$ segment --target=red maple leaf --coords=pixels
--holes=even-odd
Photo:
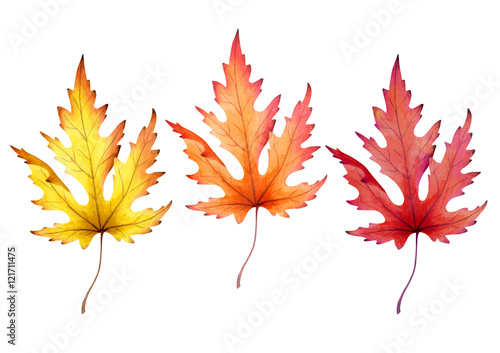
[[[435,147],[434,142],[438,136],[440,121],[436,122],[423,137],[415,136],[414,130],[421,117],[422,104],[414,108],[409,107],[411,95],[410,91],[406,91],[401,75],[398,56],[393,68],[389,90],[383,90],[386,106],[386,112],[374,106],[375,126],[383,135],[387,143],[387,147],[381,147],[373,138],[369,139],[358,133],[366,148],[372,155],[371,159],[380,165],[382,173],[390,177],[400,188],[404,196],[404,204],[398,205],[393,203],[383,188],[363,164],[339,150],[327,147],[344,166],[347,172],[345,179],[359,191],[359,196],[355,199],[347,202],[363,210],[374,210],[380,212],[385,218],[384,223],[370,223],[368,227],[361,227],[354,231],[347,231],[348,234],[364,237],[366,241],[375,241],[380,244],[393,240],[398,249],[402,248],[411,234],[415,233],[417,246],[419,233],[425,233],[434,241],[449,243],[446,235],[465,233],[467,227],[475,224],[475,220],[485,207],[486,203],[472,210],[464,208],[452,212],[446,211],[446,206],[451,199],[464,194],[463,188],[473,183],[472,179],[480,172],[461,173],[462,169],[468,165],[475,150],[466,150],[473,134],[468,132],[471,124],[471,114],[469,110],[464,126],[457,129],[451,143],[446,143],[446,152],[440,164],[433,157]],[[420,200],[418,193],[420,181],[426,169],[430,169],[428,194],[425,200]],[[397,305],[398,314],[403,296],[414,275],[417,259],[417,247],[416,247],[414,268],[411,277],[403,291]]]

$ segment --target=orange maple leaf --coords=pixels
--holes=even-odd
[[[316,193],[326,180],[326,176],[313,184],[303,183],[293,186],[286,185],[286,180],[291,173],[303,169],[302,163],[310,159],[312,155],[319,147],[300,147],[309,137],[315,125],[306,123],[312,110],[309,106],[311,95],[311,89],[309,85],[303,102],[298,102],[290,119],[285,117],[286,125],[280,138],[273,133],[275,122],[273,118],[278,110],[280,96],[275,97],[264,111],[256,111],[254,105],[261,91],[262,79],[252,83],[249,81],[251,70],[250,66],[245,64],[245,57],[241,51],[238,31],[232,45],[229,63],[223,65],[226,81],[226,85],[214,81],[215,100],[225,112],[227,120],[222,122],[212,112],[208,113],[197,107],[197,109],[204,117],[203,121],[212,129],[211,133],[221,141],[221,146],[235,156],[243,168],[244,176],[239,180],[233,177],[219,157],[202,138],[178,124],[167,122],[184,140],[187,146],[186,154],[199,165],[199,171],[187,177],[196,180],[200,184],[210,184],[220,186],[226,194],[222,197],[209,199],[187,207],[194,210],[203,211],[207,215],[215,215],[219,218],[234,215],[237,222],[241,224],[250,209],[256,207],[255,236],[253,246],[238,276],[237,287],[239,287],[242,272],[254,249],[257,231],[257,215],[259,207],[264,207],[273,215],[289,217],[287,210],[306,206],[306,201],[314,199]],[[269,142],[269,161],[267,171],[263,176],[258,170],[259,157],[267,142]]]

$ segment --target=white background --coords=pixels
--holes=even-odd
[[[498,213],[498,121],[500,113],[500,57],[498,8],[490,1],[280,1],[236,0],[111,2],[74,0],[46,7],[50,0],[2,1],[0,12],[1,32],[1,184],[1,288],[6,288],[6,247],[12,244],[18,246],[18,346],[7,345],[6,329],[1,330],[1,352],[252,352],[499,352],[498,338],[500,306]],[[163,120],[177,121],[199,133],[215,148],[218,144],[194,106],[223,115],[213,99],[212,80],[223,81],[222,63],[228,62],[231,43],[238,28],[247,62],[252,65],[252,81],[265,78],[256,108],[263,109],[275,95],[282,94],[278,123],[291,113],[296,102],[304,97],[307,82],[311,83],[313,113],[309,121],[317,125],[306,145],[337,147],[364,162],[397,202],[403,201],[397,189],[370,159],[354,131],[383,140],[373,125],[372,105],[385,108],[381,88],[388,88],[392,66],[399,53],[403,77],[412,93],[412,107],[424,102],[423,117],[415,133],[422,135],[436,120],[443,120],[436,155],[440,159],[456,128],[465,121],[464,107],[471,107],[474,156],[466,171],[482,171],[465,195],[448,204],[449,209],[473,208],[488,200],[488,206],[468,233],[449,236],[450,244],[434,243],[424,235],[420,237],[418,270],[405,298],[401,315],[396,315],[396,303],[413,266],[414,234],[399,252],[393,242],[380,245],[347,235],[344,231],[384,220],[380,214],[357,210],[345,202],[356,197],[357,191],[346,183],[342,166],[322,147],[288,183],[313,182],[328,174],[328,179],[315,200],[302,209],[289,211],[291,218],[272,217],[267,211],[260,212],[257,246],[243,276],[241,289],[235,289],[236,277],[253,241],[254,211],[239,226],[232,217],[218,220],[183,207],[222,193],[212,187],[200,186],[185,176],[198,168],[182,151],[186,146]],[[62,169],[39,132],[65,139],[59,127],[56,106],[70,107],[66,89],[73,87],[75,71],[83,53],[92,89],[97,91],[97,107],[107,103],[110,128],[127,119],[120,157],[124,160],[141,127],[149,122],[152,107],[158,112],[158,161],[151,169],[167,172],[134,207],[159,207],[173,200],[173,206],[152,233],[135,237],[136,244],[119,243],[106,234],[102,271],[89,300],[95,303],[83,318],[78,309],[97,269],[99,246],[98,237],[85,252],[76,242],[64,246],[29,233],[67,219],[63,213],[43,211],[29,201],[41,197],[41,191],[28,180],[29,170],[8,146],[23,147],[49,163],[61,175]],[[334,242],[335,248],[318,262],[312,258],[321,242]],[[7,300],[0,300],[0,327],[7,327]],[[64,172],[61,177],[83,201],[86,196]],[[292,266],[306,266],[309,273],[301,279],[291,274]],[[283,295],[272,311],[268,305],[275,292]],[[267,317],[262,316],[255,303],[267,303]],[[115,274],[124,272],[128,278],[119,282]],[[154,81],[149,76],[151,71],[160,72]],[[446,288],[457,282],[455,293]],[[228,153],[221,155],[230,164]],[[351,55],[342,49],[350,46]]]

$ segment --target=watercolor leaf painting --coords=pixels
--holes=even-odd
[[[72,193],[50,166],[38,158],[22,149],[12,147],[19,157],[25,160],[31,171],[30,180],[44,191],[42,198],[32,202],[46,210],[56,210],[65,212],[71,221],[31,232],[65,244],[78,240],[82,249],[86,249],[96,234],[100,234],[101,245],[99,265],[97,274],[82,304],[82,313],[84,313],[86,300],[100,271],[102,256],[102,242],[104,233],[109,233],[118,241],[133,243],[132,235],[150,233],[152,227],[158,225],[162,217],[168,210],[172,202],[156,210],[149,208],[136,212],[131,209],[132,203],[137,199],[148,194],[147,189],[157,183],[157,179],[165,173],[161,172],[147,173],[146,170],[154,164],[159,151],[151,149],[157,137],[154,131],[156,116],[154,109],[149,125],[142,129],[135,144],[131,143],[131,149],[127,161],[123,162],[118,159],[120,147],[118,143],[124,135],[125,121],[121,122],[107,137],[100,135],[99,130],[106,118],[107,105],[98,108],[94,107],[96,93],[90,89],[90,83],[86,78],[83,56],[77,70],[74,89],[68,91],[71,107],[71,111],[58,107],[60,125],[72,142],[68,148],[57,138],[41,133],[49,143],[48,147],[57,155],[55,159],[64,165],[68,174],[73,177],[85,188],[89,200],[86,206],[78,203]],[[103,194],[105,179],[114,167],[112,196],[108,201]]]
[[[375,241],[380,244],[393,240],[398,249],[402,248],[411,234],[416,234],[415,262],[412,274],[398,301],[397,314],[401,309],[401,302],[405,292],[413,277],[417,261],[418,235],[423,232],[434,241],[438,240],[444,243],[449,243],[447,235],[465,233],[466,228],[476,223],[476,219],[486,206],[486,202],[472,210],[464,208],[450,212],[446,208],[449,201],[463,194],[463,188],[473,183],[472,179],[477,176],[479,172],[470,172],[463,174],[462,171],[469,163],[475,151],[466,149],[473,135],[469,132],[471,121],[471,114],[469,110],[463,127],[457,129],[451,143],[446,143],[445,154],[440,164],[433,158],[440,122],[436,122],[424,136],[419,137],[415,135],[414,130],[420,119],[423,104],[410,109],[411,92],[405,90],[405,81],[402,79],[398,57],[393,68],[389,90],[383,90],[386,106],[386,112],[374,106],[373,110],[377,129],[381,132],[387,143],[387,147],[381,147],[373,138],[369,139],[357,132],[358,137],[364,142],[364,146],[372,155],[371,159],[381,167],[381,172],[392,179],[399,187],[404,197],[404,202],[400,205],[393,203],[384,189],[364,165],[338,149],[327,148],[341,161],[347,172],[345,179],[359,191],[359,196],[355,199],[347,202],[361,210],[374,210],[380,212],[385,218],[384,223],[370,223],[368,227],[361,227],[348,233],[355,236],[364,237],[366,241]],[[421,178],[428,168],[430,172],[428,193],[425,200],[421,200],[418,194]]]
[[[238,32],[232,45],[229,63],[223,65],[227,85],[213,82],[216,101],[225,112],[227,120],[222,122],[213,114],[197,108],[203,116],[203,121],[212,129],[211,133],[221,141],[221,146],[235,156],[243,168],[244,174],[240,180],[232,176],[223,162],[206,142],[199,136],[178,124],[168,122],[175,132],[180,134],[187,146],[186,154],[198,164],[199,170],[194,174],[188,176],[201,184],[209,184],[218,186],[223,189],[225,196],[218,198],[211,198],[188,207],[220,218],[233,215],[238,223],[242,222],[250,209],[256,208],[255,232],[253,246],[237,278],[237,287],[239,287],[243,270],[254,249],[257,232],[257,215],[260,207],[267,209],[271,214],[289,217],[287,210],[305,207],[307,201],[312,200],[325,181],[326,177],[312,184],[302,183],[292,186],[287,185],[286,180],[291,173],[303,169],[303,165],[319,147],[300,147],[309,138],[314,125],[307,123],[312,110],[309,106],[311,95],[311,89],[308,85],[304,100],[296,105],[291,118],[287,118],[284,132],[278,137],[273,132],[275,122],[273,118],[278,110],[280,96],[275,97],[264,111],[256,111],[254,105],[261,91],[262,79],[255,82],[250,82],[251,67],[245,63],[245,57],[241,51]],[[259,158],[263,149],[269,141],[269,160],[266,173],[262,175],[258,170]]]

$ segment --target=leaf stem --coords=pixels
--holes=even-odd
[[[397,313],[398,315],[401,311],[401,305],[403,297],[407,289],[411,282],[415,272],[417,263],[418,245],[418,240],[419,232],[416,232],[415,251],[415,257],[413,270],[410,278],[400,297],[398,301],[397,308]]]
[[[88,291],[82,303],[82,307],[81,309],[83,315],[85,312],[86,302],[90,292],[92,289],[97,279],[100,272],[102,259],[103,238],[103,236],[104,232],[101,232],[100,243],[100,254],[98,270],[93,282]]]
[[[248,256],[241,269],[237,278],[237,288],[241,287],[240,286],[241,277],[244,269],[247,263],[251,256],[254,249],[256,243],[257,231],[257,227],[258,211],[259,207],[257,205],[256,209],[255,218],[255,231],[253,244],[250,252]]]

